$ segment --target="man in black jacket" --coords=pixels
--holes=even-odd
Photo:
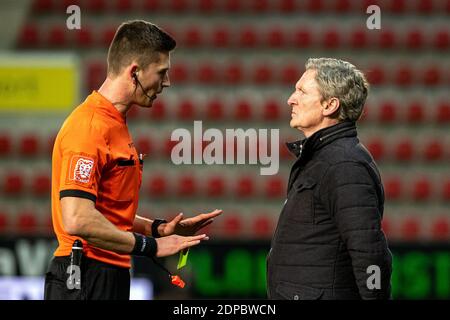
[[[356,122],[360,118],[367,95],[369,86],[363,74],[350,63],[335,59],[322,58],[308,60],[305,72],[296,84],[294,92],[287,101],[292,110],[290,126],[303,132],[305,139],[286,144],[297,158],[290,173],[287,199],[282,210],[267,259],[267,273],[268,295],[269,299],[389,299],[391,294],[392,255],[381,227],[384,203],[384,192],[379,172],[373,158],[357,137]]]

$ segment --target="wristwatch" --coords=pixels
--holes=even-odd
[[[151,227],[151,233],[154,238],[158,238],[162,236],[158,233],[158,226],[163,223],[167,223],[167,221],[163,219],[154,219],[152,224]]]

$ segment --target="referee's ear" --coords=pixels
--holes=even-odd
[[[135,83],[137,82],[138,73],[139,69],[137,65],[132,65],[129,70],[129,76],[132,80],[134,84]]]

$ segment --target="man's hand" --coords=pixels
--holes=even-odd
[[[213,222],[214,218],[222,214],[222,210],[217,209],[209,213],[200,214],[191,218],[183,219],[183,213],[178,214],[174,219],[167,223],[159,225],[158,231],[161,236],[166,236],[174,234],[185,236],[191,236],[196,234],[199,230]]]
[[[156,257],[163,257],[172,255],[180,251],[193,246],[198,245],[202,241],[210,239],[204,234],[200,235],[188,237],[185,237],[177,235],[172,235],[160,238],[155,239],[157,243],[157,250]]]

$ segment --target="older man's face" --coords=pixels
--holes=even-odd
[[[316,71],[314,70],[307,70],[302,76],[296,84],[294,93],[292,93],[287,102],[292,109],[290,124],[291,128],[296,128],[302,131],[306,137],[308,137],[318,130],[324,118],[322,113],[321,96],[318,89],[318,85],[315,79]]]

